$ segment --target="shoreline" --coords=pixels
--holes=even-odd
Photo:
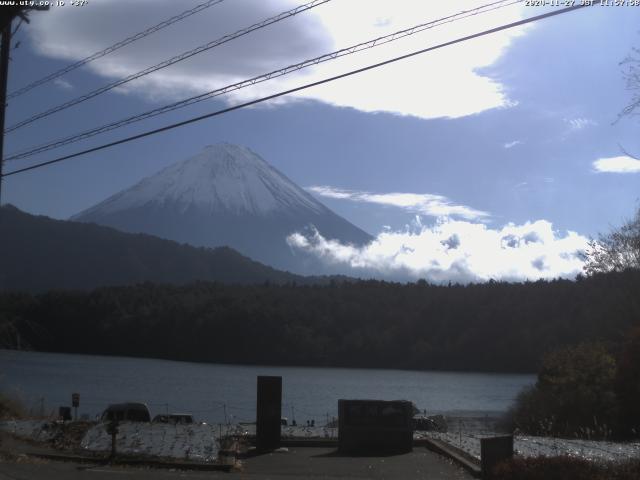
[[[357,370],[370,371],[377,370],[390,373],[397,372],[415,372],[453,374],[461,374],[495,376],[535,376],[537,372],[485,370],[446,369],[434,368],[398,368],[374,366],[344,366],[287,364],[267,363],[260,364],[254,363],[235,363],[213,362],[205,360],[185,360],[162,357],[140,356],[134,356],[118,354],[96,353],[69,352],[0,348],[0,353],[11,352],[31,354],[63,355],[94,357],[106,359],[134,360],[138,361],[143,360],[194,365],[204,365],[226,367],[275,369],[284,368],[290,369],[347,370]]]

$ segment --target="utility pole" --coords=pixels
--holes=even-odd
[[[0,8],[0,28],[2,28],[1,36],[0,57],[0,204],[1,206],[2,194],[3,166],[4,150],[4,141],[5,117],[9,63],[12,26],[13,18],[20,17],[22,21],[29,23],[28,14],[30,10],[44,11],[49,10],[49,5],[42,5],[24,6],[14,5]]]
[[[1,206],[2,192],[4,145],[5,116],[7,87],[9,58],[10,53],[11,33],[12,23],[10,19],[8,23],[2,30],[0,52],[0,204]]]

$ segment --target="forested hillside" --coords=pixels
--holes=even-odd
[[[127,287],[101,288],[91,292],[51,292],[39,295],[0,294],[0,318],[5,346],[14,346],[19,331],[22,346],[47,351],[153,357],[194,361],[237,363],[527,372],[537,371],[542,354],[559,346],[600,339],[615,350],[632,326],[640,324],[640,272],[629,270],[621,273],[599,274],[573,282],[565,280],[519,284],[490,282],[486,284],[436,286],[421,282],[405,285],[374,281],[312,286],[288,285],[232,286],[213,283],[198,283],[183,287],[149,284]]]

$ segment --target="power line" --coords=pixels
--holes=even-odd
[[[2,177],[14,175],[64,161],[73,158],[98,151],[170,130],[206,119],[267,101],[316,86],[354,75],[390,64],[425,53],[519,26],[580,9],[586,7],[596,5],[596,3],[586,3],[549,12],[525,19],[496,27],[416,51],[384,61],[334,76],[253,100],[169,125],[81,151],[3,174]]]
[[[225,0],[209,0],[157,24],[143,31],[131,36],[108,47],[85,58],[69,65],[27,85],[9,94],[6,99],[15,98],[35,88],[70,72],[92,61],[105,56],[121,48],[145,37],[167,27],[201,11],[224,1]]]
[[[198,95],[135,115],[76,134],[45,143],[10,155],[4,160],[8,161],[25,158],[89,138],[140,121],[228,93],[260,83],[312,66],[364,50],[374,48],[426,30],[476,15],[499,9],[518,3],[522,3],[523,0],[500,0],[473,9],[467,10],[435,20],[421,24],[329,53],[292,65]]]
[[[60,111],[88,100],[122,85],[174,64],[201,53],[262,28],[291,17],[332,0],[312,0],[312,1],[264,20],[257,23],[185,52],[119,80],[113,82],[83,95],[21,121],[7,128],[4,133],[9,133],[15,130]]]

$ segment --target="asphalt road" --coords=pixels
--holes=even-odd
[[[161,469],[82,465],[71,463],[32,460],[16,461],[7,461],[0,463],[0,480],[115,480],[119,479],[138,480],[167,479],[217,479],[290,480],[296,478],[339,479],[343,480],[368,478],[379,479],[394,479],[465,480],[473,478],[470,474],[444,458],[421,447],[416,447],[412,453],[382,457],[348,457],[336,455],[335,450],[326,448],[291,448],[287,453],[272,453],[245,459],[241,471],[228,473],[218,472],[174,471]]]

